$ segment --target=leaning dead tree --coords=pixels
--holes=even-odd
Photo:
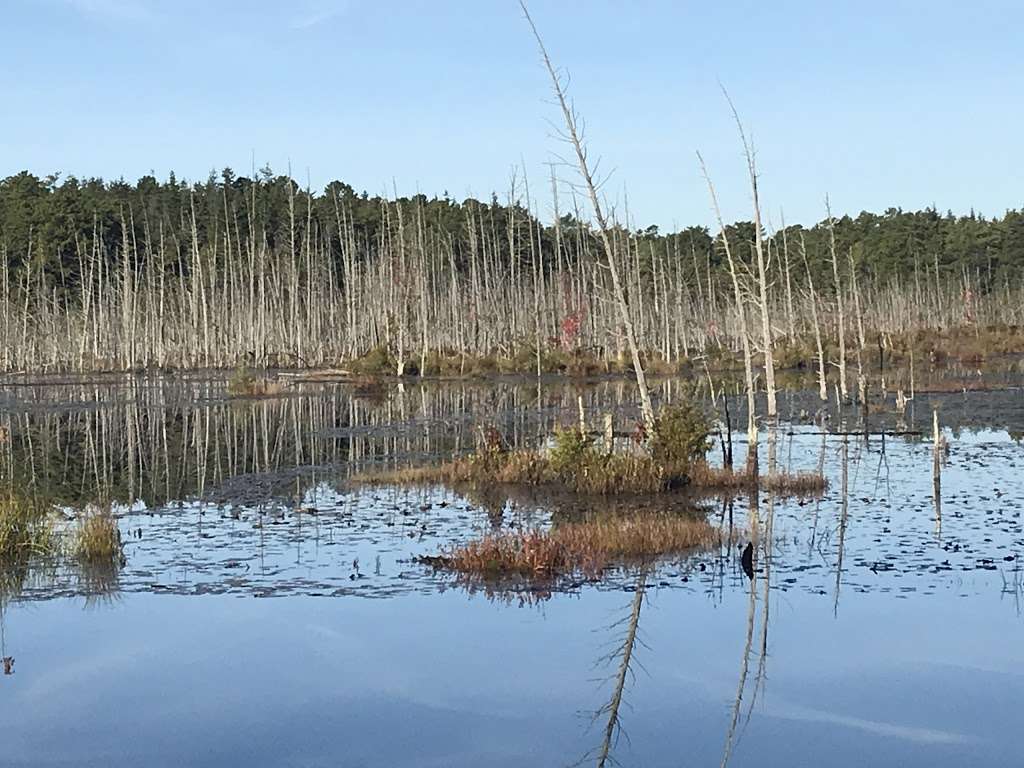
[[[748,442],[750,446],[756,445],[758,434],[756,419],[755,391],[752,356],[746,311],[746,301],[742,291],[735,261],[732,252],[724,221],[722,217],[716,191],[702,156],[698,151],[697,155],[708,189],[727,260],[740,328],[739,332],[743,356],[748,412]]]
[[[767,399],[767,413],[770,418],[777,416],[777,408],[772,335],[769,308],[767,270],[755,156],[753,148],[747,137],[737,111],[727,92],[723,87],[723,92],[732,112],[743,146],[751,188],[754,219],[754,250],[757,264],[758,302],[760,313]]]
[[[598,192],[598,183],[588,159],[588,153],[579,124],[578,114],[568,101],[566,87],[553,65],[537,28],[524,1],[520,0],[520,5],[534,35],[546,70],[550,77],[555,96],[562,113],[565,126],[561,136],[572,147],[575,158],[575,165],[590,201],[598,227],[606,267],[611,278],[614,298],[631,356],[640,398],[643,421],[648,436],[653,435],[655,426],[654,412],[632,317],[617,265],[616,251],[609,222],[604,212]]]

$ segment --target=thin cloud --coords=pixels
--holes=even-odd
[[[303,13],[293,18],[289,24],[290,28],[297,30],[313,28],[344,14],[350,7],[348,0],[339,0],[338,2],[328,5],[319,5],[308,9]]]

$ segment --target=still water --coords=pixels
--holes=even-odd
[[[633,414],[628,384],[441,384],[360,391],[332,385],[298,385],[284,398],[239,401],[225,398],[222,381],[138,380],[2,388],[3,471],[16,482],[44,488],[68,511],[99,499],[116,499],[127,562],[115,573],[96,574],[50,565],[4,581],[2,655],[14,661],[0,681],[1,765],[497,766],[636,765],[1018,766],[1024,762],[1024,734],[1018,726],[1024,697],[1024,620],[1021,614],[1024,488],[1024,395],[1016,390],[919,396],[904,415],[873,414],[865,441],[861,413],[822,406],[800,391],[783,399],[785,420],[773,444],[762,440],[762,462],[796,470],[823,467],[831,485],[821,500],[759,498],[684,502],[743,539],[755,503],[765,547],[752,581],[745,577],[736,545],[608,573],[604,578],[543,585],[468,584],[415,563],[413,559],[495,528],[542,526],[579,512],[580,502],[493,489],[464,496],[444,489],[361,488],[349,479],[363,467],[418,462],[472,448],[474,424],[497,423],[512,442],[531,443],[557,422],[573,423],[581,403],[595,425],[604,411]],[[930,432],[932,406],[938,408],[949,447],[936,504],[930,443],[915,434],[881,437],[877,431]],[[659,399],[679,397],[675,383],[662,382]],[[675,506],[677,499],[613,503]]]

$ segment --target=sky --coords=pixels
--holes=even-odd
[[[551,217],[550,163],[564,181],[574,180],[571,169],[557,163],[566,153],[551,125],[559,116],[529,29],[515,0],[377,0],[0,0],[0,177],[22,171],[135,180],[146,173],[198,180],[227,166],[242,174],[266,164],[318,189],[336,178],[368,192],[486,197],[507,195],[513,174],[527,180],[539,214]],[[663,230],[714,221],[696,153],[702,152],[728,220],[751,219],[751,198],[741,143],[721,87],[727,89],[756,148],[762,203],[770,223],[811,223],[824,217],[826,194],[836,214],[926,207],[996,215],[1023,206],[1024,4],[1018,0],[843,2],[531,0],[530,9],[555,63],[570,74],[571,98],[585,119],[591,158],[600,158],[607,202],[639,228],[657,223]]]

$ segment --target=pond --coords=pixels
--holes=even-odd
[[[370,387],[296,381],[280,398],[228,398],[223,379],[195,376],[4,382],[0,387],[3,480],[45,494],[68,514],[98,500],[113,500],[125,549],[125,564],[102,574],[54,562],[4,574],[0,616],[5,674],[0,677],[0,716],[5,725],[0,765],[295,766],[689,766],[1021,765],[1024,670],[1024,520],[1024,392],[1010,387],[917,394],[905,413],[839,408],[799,389],[780,397],[781,425],[759,444],[761,468],[824,469],[830,487],[820,499],[772,497],[580,500],[509,489],[366,487],[352,480],[364,469],[412,465],[472,450],[478,425],[494,424],[512,444],[536,444],[555,424],[578,422],[580,409],[597,430],[609,411],[625,430],[637,414],[631,385],[619,380],[387,383]],[[619,514],[638,506],[701,515],[723,530],[722,544],[711,550],[549,583],[467,581],[415,561],[488,531],[545,527],[586,511]],[[937,408],[947,446],[938,490],[933,483],[932,410]],[[752,580],[740,561],[754,515],[760,532]],[[659,402],[683,397],[684,382],[665,380],[655,386]],[[732,398],[732,424],[743,423],[741,398]]]

